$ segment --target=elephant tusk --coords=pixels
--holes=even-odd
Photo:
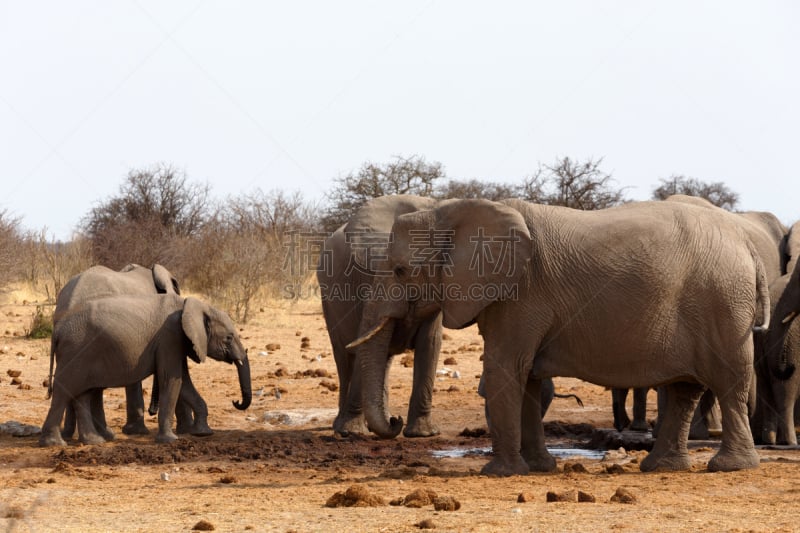
[[[240,360],[236,359],[234,362],[237,366],[241,367],[243,364],[244,363]]]
[[[786,324],[790,322],[798,315],[798,311],[792,311],[783,318],[782,323],[782,324]]]
[[[368,341],[383,329],[386,325],[390,319],[389,317],[384,317],[379,324],[367,333],[363,335],[357,339],[346,345],[346,349],[352,349]]]

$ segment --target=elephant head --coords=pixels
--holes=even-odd
[[[396,219],[391,232],[386,275],[374,277],[369,298],[365,303],[358,338],[349,344],[348,349],[358,347],[364,394],[363,400],[368,427],[381,437],[392,438],[402,429],[402,419],[387,416],[385,401],[385,368],[373,357],[361,355],[387,342],[398,323],[408,327],[441,311],[444,327],[463,328],[473,323],[482,310],[496,301],[513,297],[526,272],[532,246],[530,232],[521,214],[509,206],[485,200],[457,200],[444,202],[434,209],[401,215]]]
[[[252,392],[249,359],[239,337],[234,324],[227,314],[212,307],[195,298],[186,298],[181,319],[182,327],[192,346],[190,357],[198,363],[205,361],[206,357],[236,365],[242,397],[242,402],[234,401],[233,405],[240,410],[248,409],[252,399]]]
[[[795,364],[789,361],[787,352],[784,347],[787,334],[792,323],[800,312],[800,264],[796,264],[792,272],[783,276],[774,282],[770,288],[771,295],[773,299],[777,298],[769,329],[764,340],[767,357],[774,375],[783,381],[789,379],[795,371]]]

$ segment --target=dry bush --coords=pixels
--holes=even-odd
[[[6,209],[0,212],[0,289],[4,288],[10,283],[16,280],[21,272],[19,261],[19,256],[22,249],[23,238],[20,232],[19,225],[20,219],[16,217],[12,217]]]
[[[204,293],[231,312],[237,320],[245,322],[249,319],[255,302],[264,299],[282,297],[287,285],[291,285],[308,276],[308,272],[294,269],[291,261],[287,262],[288,254],[293,253],[292,242],[305,246],[305,240],[318,234],[315,230],[316,219],[314,206],[305,202],[299,193],[291,194],[275,191],[266,194],[258,190],[252,193],[230,198],[224,202],[206,224],[200,234],[186,246],[181,271],[186,271],[186,283],[193,289]]]
[[[50,301],[54,301],[64,284],[72,277],[90,267],[93,261],[90,244],[87,239],[80,236],[75,236],[72,241],[66,242],[57,241],[53,239],[48,240],[45,228],[39,232],[30,232],[25,237],[20,255],[20,263],[24,268],[24,278],[35,291],[45,294]]]
[[[520,197],[530,202],[561,206],[584,210],[596,210],[615,206],[626,202],[625,189],[612,187],[613,177],[601,169],[602,158],[596,159],[590,158],[583,162],[572,160],[568,156],[558,160],[552,165],[540,165],[536,173],[524,181],[520,189]]]
[[[653,190],[652,198],[656,200],[664,200],[668,197],[675,194],[681,194],[703,198],[715,205],[730,211],[735,210],[739,200],[739,195],[722,182],[705,182],[697,179],[679,175],[674,175],[669,178],[660,180],[660,185]]]

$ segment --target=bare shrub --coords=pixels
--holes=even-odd
[[[81,226],[90,243],[95,262],[117,270],[131,262],[146,265],[157,263],[169,265],[179,253],[184,240],[197,234],[207,219],[209,210],[209,186],[188,182],[185,174],[168,165],[160,164],[148,169],[131,171],[120,188],[118,195],[111,197],[90,211],[81,222]]]
[[[660,180],[660,185],[653,190],[652,198],[656,200],[663,200],[672,195],[677,194],[700,197],[705,199],[717,206],[730,211],[735,210],[739,201],[739,195],[722,182],[705,182],[698,179],[680,175],[673,175],[668,178]]]
[[[64,284],[73,276],[89,268],[92,264],[91,246],[87,239],[78,235],[68,242],[58,241],[52,238],[48,240],[45,228],[38,232],[30,232],[25,236],[20,256],[21,264],[24,268],[24,278],[33,289],[44,293],[49,301],[54,301]]]
[[[590,158],[583,162],[572,160],[568,156],[557,160],[553,165],[540,165],[536,173],[524,181],[521,190],[521,196],[528,201],[551,205],[563,206],[577,209],[590,210],[602,209],[626,203],[625,188],[616,188],[611,185],[614,181],[611,175],[600,169],[602,158],[596,159]]]
[[[19,255],[21,251],[23,239],[19,229],[20,219],[9,214],[7,210],[0,210],[0,289],[3,288],[18,277],[21,271],[19,263]]]
[[[466,181],[449,180],[444,186],[437,189],[435,193],[436,197],[444,199],[457,198],[465,199],[482,198],[494,201],[522,196],[522,189],[519,185],[471,179]]]

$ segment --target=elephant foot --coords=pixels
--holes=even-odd
[[[345,415],[339,414],[334,421],[333,428],[335,433],[343,437],[347,437],[353,434],[365,434],[369,433],[364,415],[362,414],[353,415],[343,414]]]
[[[194,436],[209,436],[214,434],[213,430],[204,422],[198,421],[191,427],[189,433]]]
[[[481,469],[481,474],[492,476],[499,476],[503,477],[515,475],[525,475],[529,473],[530,469],[528,465],[518,453],[512,461],[506,461],[498,457],[494,458]]]
[[[531,458],[526,458],[526,464],[528,465],[530,472],[554,472],[557,468],[556,461],[554,457],[548,453]]]
[[[98,429],[99,435],[106,441],[113,441],[117,438],[115,434],[110,428],[106,427],[104,428]]]
[[[64,430],[60,432],[61,437],[66,440],[71,440],[74,434],[74,429],[71,430]]]
[[[158,433],[154,440],[158,443],[170,443],[175,441],[179,438],[174,433],[170,431],[169,433]]]
[[[671,471],[683,471],[691,469],[691,461],[687,452],[670,452],[663,454],[651,452],[642,461],[639,469],[643,472],[649,472],[658,470]]]
[[[89,445],[93,445],[104,444],[106,441],[100,434],[96,433],[88,433],[79,436],[79,441],[84,444]]]
[[[408,438],[427,437],[438,435],[440,431],[437,425],[432,420],[430,416],[429,416],[410,419],[403,431],[403,435]]]
[[[145,425],[143,420],[139,419],[141,420],[129,421],[122,427],[122,432],[127,435],[148,435],[149,431]]]
[[[66,446],[67,444],[58,431],[55,432],[42,433],[39,439],[39,446],[43,447],[60,446]]]
[[[618,415],[617,419],[615,419],[614,426],[617,431],[620,432],[627,428],[631,425],[631,421],[627,415],[623,410],[623,414]]]
[[[646,420],[634,420],[630,426],[630,431],[642,432],[646,432],[650,430],[650,427]]]
[[[758,468],[761,459],[755,449],[751,448],[748,450],[740,450],[735,452],[722,449],[708,462],[708,469],[711,472],[725,472]]]

